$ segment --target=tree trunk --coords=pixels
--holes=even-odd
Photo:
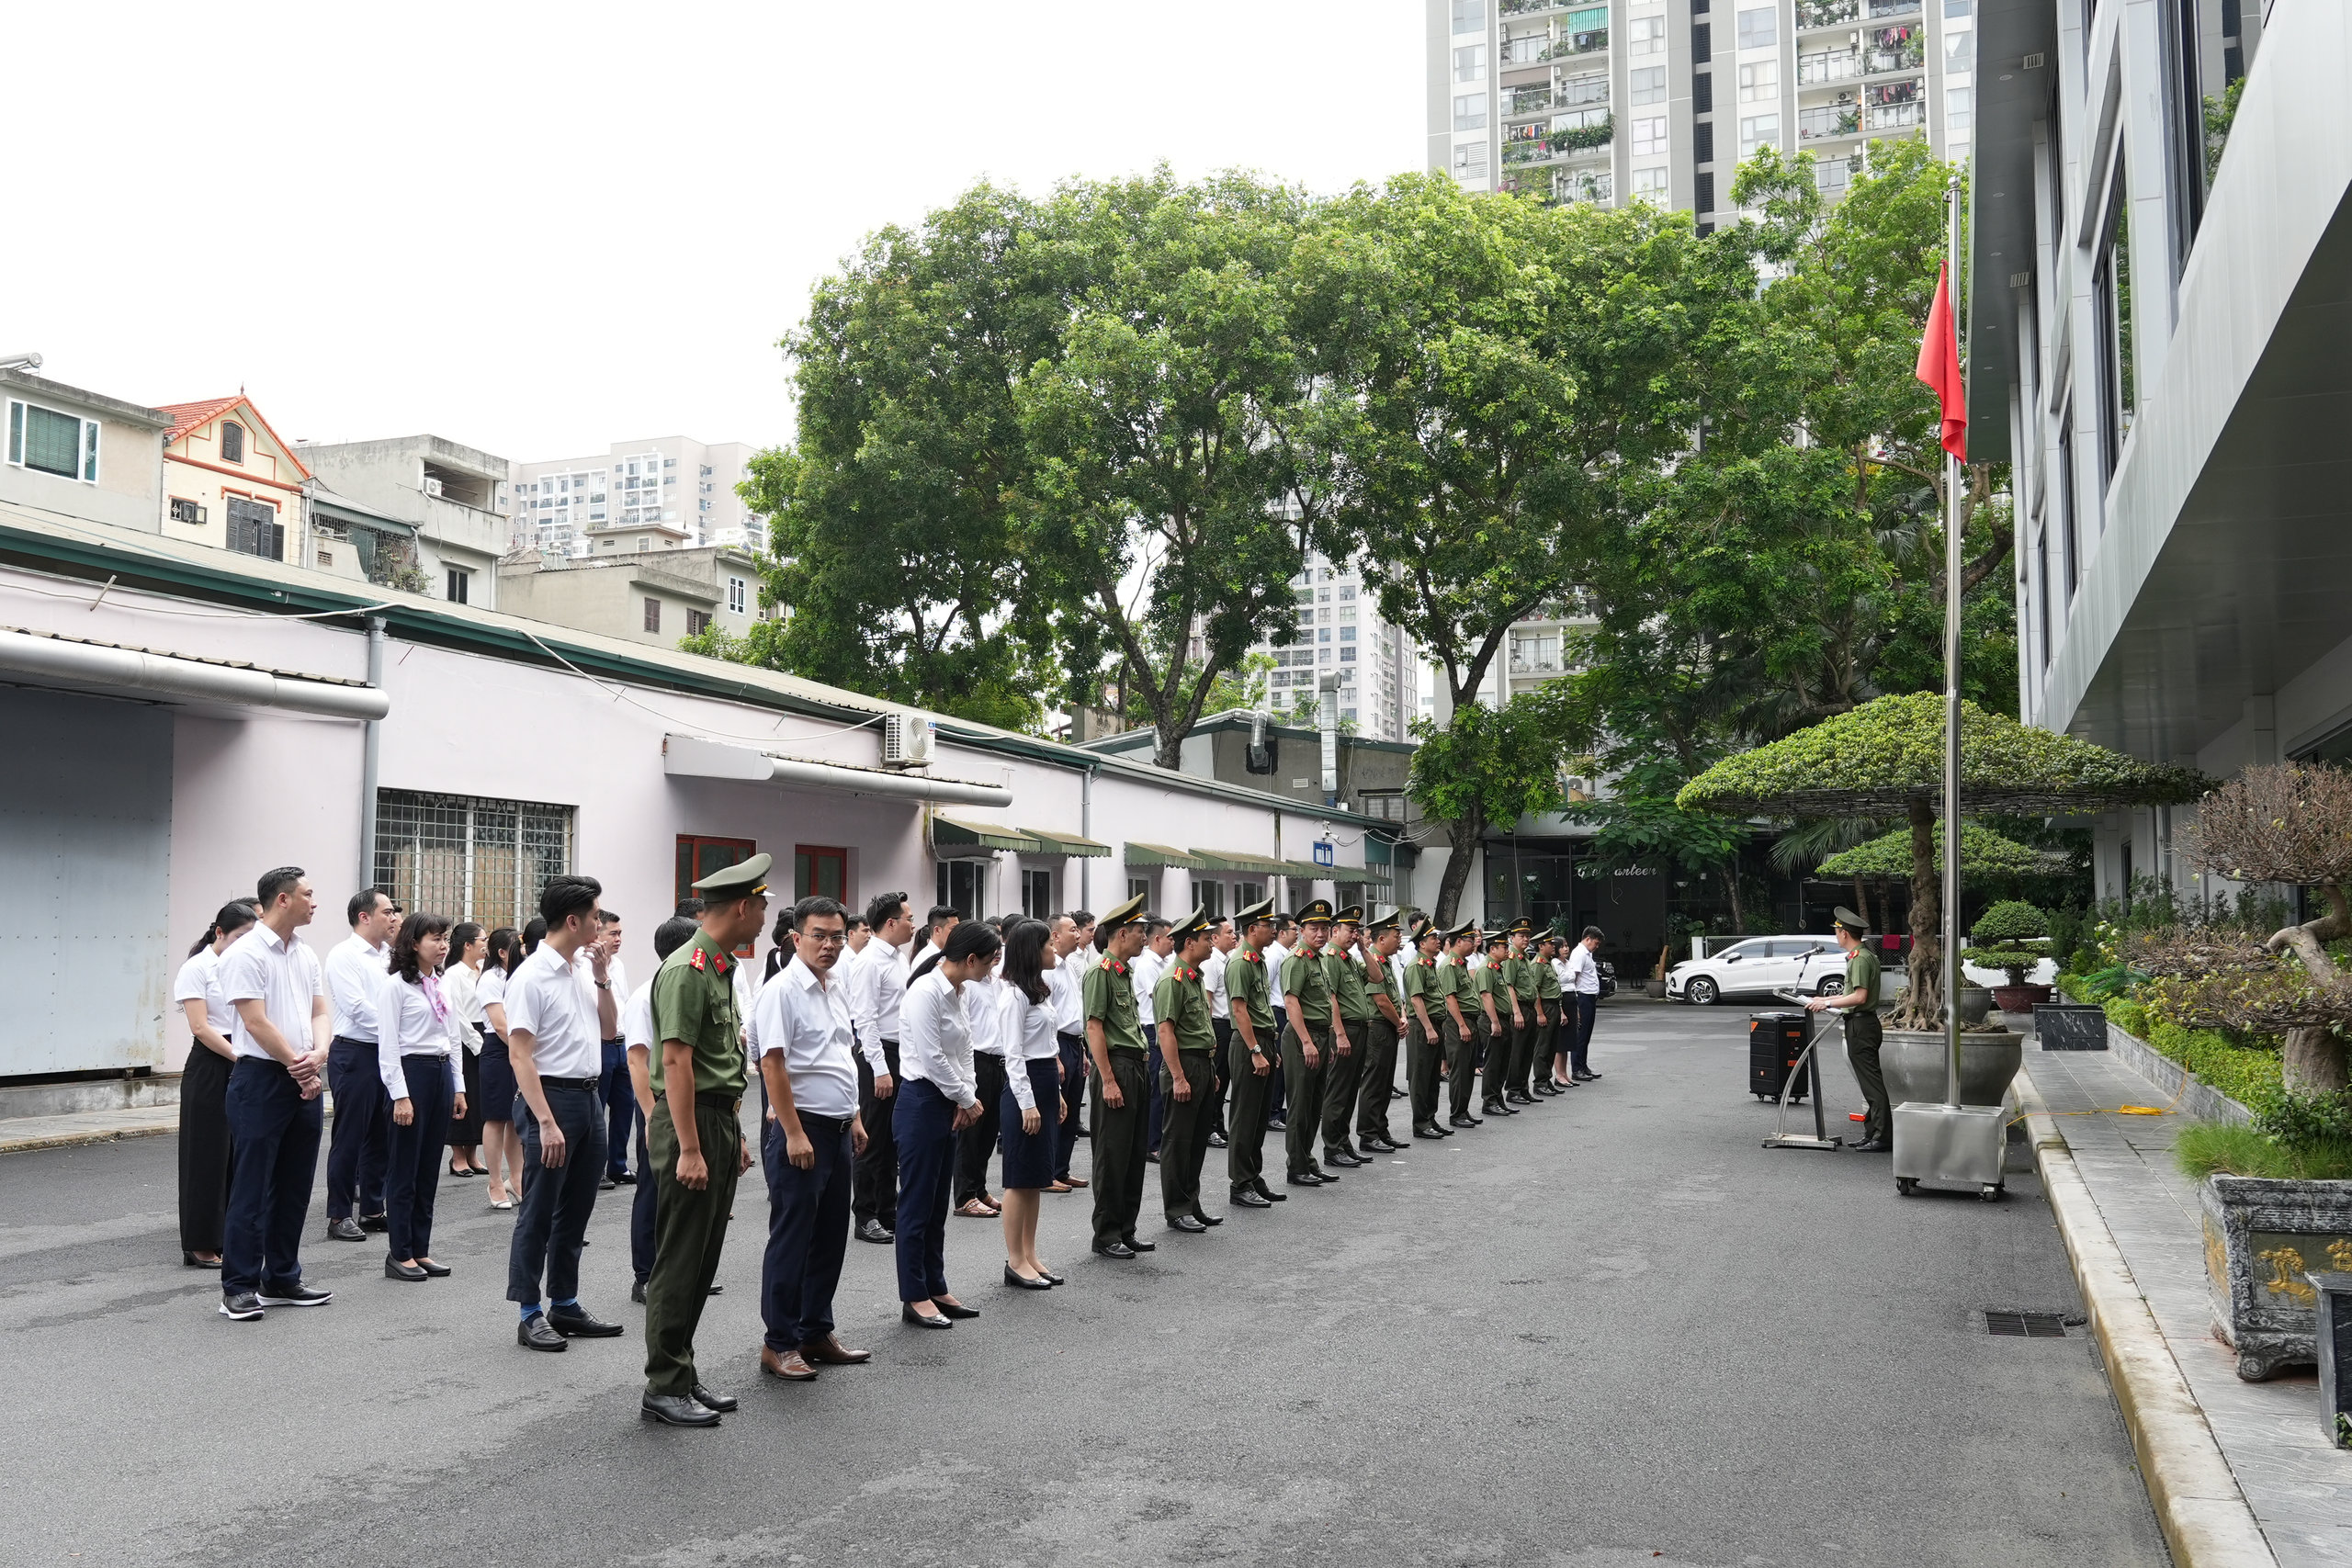
[[[2282,1055],[2282,1080],[2285,1090],[2298,1097],[2313,1097],[2339,1092],[2347,1087],[2347,1066],[2345,1042],[2324,1026],[2298,1026],[2288,1030]]]
[[[2326,1026],[2299,1026],[2289,1029],[2282,1052],[2282,1085],[2289,1093],[2305,1098],[2345,1090],[2349,1080],[2346,1043]],[[2352,908],[2339,884],[2320,884],[2331,910],[2314,920],[2276,932],[2266,944],[2274,952],[2290,950],[2313,983],[2326,989],[2338,989],[2344,985],[2344,975],[2325,951],[2325,943],[2352,933]]]
[[[1855,912],[1861,916],[1866,926],[1875,929],[1870,899],[1867,895],[1863,878],[1858,873],[1853,879],[1853,890],[1855,897]]]
[[[1467,883],[1473,859],[1484,829],[1483,814],[1474,813],[1448,823],[1450,855],[1442,881],[1433,919],[1441,929],[1450,929],[1454,923],[1461,895]]]
[[[1722,873],[1725,877],[1735,934],[1747,935],[1747,922],[1740,891],[1737,863],[1736,860]]]
[[[1915,799],[1907,807],[1912,854],[1909,924],[1913,945],[1906,967],[1910,994],[1895,1022],[1902,1029],[1935,1029],[1942,1024],[1939,874],[1936,865],[1933,832],[1936,813],[1928,802]],[[1948,838],[1956,840],[1957,833],[1948,827]]]

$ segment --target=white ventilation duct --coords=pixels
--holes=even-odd
[[[390,711],[389,697],[379,689],[277,674],[255,669],[212,664],[191,659],[0,630],[0,677],[16,676],[166,701],[214,703],[355,720],[382,719]]]

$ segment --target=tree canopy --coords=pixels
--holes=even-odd
[[[1884,881],[1907,880],[1913,872],[1909,832],[1906,827],[1827,858],[1815,868],[1819,875],[1843,878],[1860,877]],[[1963,821],[1962,831],[1962,868],[1964,876],[1982,874],[2028,874],[2044,869],[2052,856],[1976,824]],[[1933,828],[1933,865],[1939,874],[1944,863],[1945,829],[1939,820]]]

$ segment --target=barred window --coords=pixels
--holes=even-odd
[[[540,896],[549,879],[573,870],[574,807],[389,789],[379,789],[375,883],[410,911],[424,910],[490,926],[522,925],[536,913]]]

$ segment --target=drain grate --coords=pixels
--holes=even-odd
[[[1986,1309],[1984,1314],[1987,1331],[1992,1336],[2047,1338],[2066,1337],[2066,1331],[2062,1314],[2057,1313],[1996,1309]]]

